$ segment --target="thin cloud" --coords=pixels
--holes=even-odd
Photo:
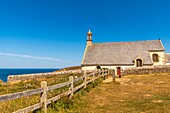
[[[45,57],[35,56],[20,54],[8,53],[0,52],[0,55],[3,56],[17,57],[31,59],[44,60],[52,61],[61,62],[71,62],[73,61],[69,61],[55,58],[51,57]],[[75,63],[75,62],[74,61],[74,63]]]

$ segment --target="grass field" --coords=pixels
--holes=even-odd
[[[57,76],[55,75],[50,77],[39,79],[36,80],[36,79],[30,81],[17,83],[18,84],[1,83],[0,84],[0,95],[9,94],[17,92],[19,92],[33,89],[40,88],[41,81],[47,81],[48,86],[49,86],[65,82],[69,80],[69,76],[81,76],[81,74],[66,74],[68,75]],[[0,102],[0,113],[10,113],[15,111],[29,106],[40,102],[40,94],[36,94],[38,95],[34,95],[27,97],[25,97],[13,100],[2,102]],[[61,88],[59,89],[50,91],[47,96],[50,98],[59,94],[69,89],[67,88]]]
[[[54,104],[59,108],[56,110],[50,106],[48,108],[48,112],[51,113],[59,112],[60,113],[66,112],[71,113],[170,113],[170,74],[159,74],[155,75],[144,75],[126,76],[121,78],[117,78],[115,83],[111,82],[111,78],[105,80],[100,84],[94,88],[87,91],[85,89],[82,96],[80,96],[81,91],[75,94],[73,99],[69,101],[67,100],[65,104],[71,104],[67,107],[65,107],[60,103],[62,102]]]
[[[155,75],[141,75],[127,76],[120,78],[116,78],[116,82],[111,82],[112,78],[109,78],[103,81],[102,77],[93,83],[89,84],[86,89],[82,89],[75,93],[72,99],[69,99],[66,97],[56,102],[54,102],[48,106],[48,113],[170,113],[170,74],[159,74]],[[11,113],[11,112],[39,102],[39,95],[35,95],[33,96],[0,103],[0,113]],[[25,83],[22,83],[11,85],[8,84],[0,86],[0,91],[1,89],[0,95],[13,92],[26,90],[27,89],[32,89],[40,87],[40,82],[43,80],[36,80]],[[48,85],[51,85],[65,81],[67,82],[69,74],[64,76],[52,77],[44,79],[48,81]],[[56,91],[47,96],[50,97],[55,95],[60,92]],[[36,113],[41,113],[41,109],[33,112]]]

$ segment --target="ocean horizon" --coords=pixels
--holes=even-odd
[[[0,68],[0,80],[4,81],[2,82],[7,82],[7,79],[9,75],[16,75],[27,74],[40,73],[53,72],[57,70],[59,70],[59,68]]]

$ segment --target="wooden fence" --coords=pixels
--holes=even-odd
[[[35,104],[25,108],[19,110],[12,113],[25,113],[33,111],[40,108],[43,108],[44,113],[47,113],[47,105],[48,105],[52,102],[59,100],[60,98],[64,96],[68,96],[69,95],[70,99],[73,96],[74,92],[75,92],[81,88],[86,88],[86,85],[90,83],[95,81],[97,78],[102,77],[107,77],[109,74],[109,70],[97,70],[99,71],[94,71],[91,73],[87,74],[85,70],[84,73],[84,75],[80,77],[74,79],[73,76],[71,76],[69,77],[69,81],[62,83],[50,86],[47,86],[47,82],[46,81],[42,81],[41,84],[41,88],[20,92],[9,94],[4,95],[0,96],[0,102],[3,102],[9,100],[17,99],[23,97],[29,96],[37,94],[41,94],[40,101],[40,103]],[[69,90],[58,95],[49,99],[47,99],[47,95],[48,91],[64,87],[65,86],[69,86]],[[83,80],[83,83],[75,87],[74,88],[74,83],[79,81],[82,80]]]

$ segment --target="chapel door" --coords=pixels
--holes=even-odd
[[[121,74],[121,70],[119,66],[117,69],[117,75],[120,76]]]

